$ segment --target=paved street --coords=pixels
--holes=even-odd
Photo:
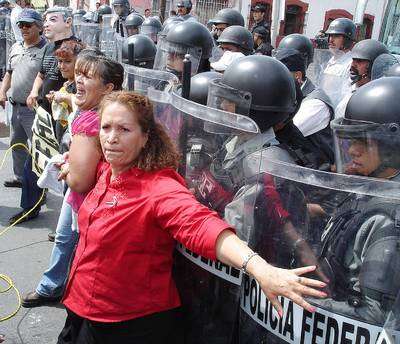
[[[49,192],[46,204],[38,218],[14,227],[0,237],[0,274],[5,274],[11,278],[22,295],[34,289],[43,272],[47,267],[53,244],[47,240],[48,232],[55,229],[62,198]],[[5,344],[51,344],[56,343],[57,337],[64,323],[65,317],[65,310],[61,307],[42,307],[29,310],[21,308],[17,315],[11,319],[0,323],[0,333],[5,334],[6,338]],[[12,176],[11,153],[0,171],[0,232],[7,226],[8,218],[16,213],[19,209],[20,189],[9,188],[3,188],[3,181]],[[0,318],[12,313],[17,306],[17,299],[14,291],[0,293]],[[0,162],[9,145],[8,131],[3,124],[5,115],[0,111]],[[4,290],[6,284],[0,280],[0,291]]]

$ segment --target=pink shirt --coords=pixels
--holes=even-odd
[[[73,122],[71,126],[72,136],[79,135],[77,134],[84,135],[90,137],[98,136],[100,127],[100,121],[97,111],[92,110],[82,112]],[[71,190],[69,195],[67,199],[68,204],[70,204],[73,210],[77,213],[83,201],[87,194],[78,193]]]

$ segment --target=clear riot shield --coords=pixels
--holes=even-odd
[[[79,31],[78,36],[84,44],[85,43],[87,46],[99,48],[100,31],[100,27],[99,24],[95,23],[86,23],[82,22],[79,26]]]
[[[316,278],[327,282],[328,299],[308,299],[316,308],[316,313],[311,313],[301,308],[286,298],[280,298],[284,311],[282,319],[278,319],[277,314],[262,292],[257,282],[250,275],[243,278],[240,303],[239,332],[239,343],[346,343],[350,344],[377,343],[383,332],[388,332],[394,341],[382,341],[387,344],[400,343],[398,294],[400,286],[400,233],[398,227],[400,216],[400,183],[378,179],[316,171],[272,159],[268,156],[268,150],[253,153],[252,160],[261,161],[260,172],[264,191],[255,203],[256,214],[254,230],[250,239],[250,246],[266,260],[279,267],[292,268],[308,265],[317,265],[318,269],[308,277]]]
[[[7,17],[9,16],[4,15],[0,15],[0,80],[2,79],[5,73],[6,69],[7,62],[6,55],[7,42],[6,41],[6,25]]]
[[[100,26],[100,33],[99,46],[101,51],[108,57],[116,59],[117,55],[116,48],[115,36],[116,34],[114,29],[112,25],[113,19],[113,15],[102,15],[102,22]]]
[[[12,46],[15,42],[15,38],[10,17],[8,15],[5,19],[5,28],[6,46],[5,53],[6,61],[8,61],[9,53]]]
[[[308,67],[308,68],[306,72],[307,77],[317,86],[321,85],[320,84],[322,74],[328,62],[332,56],[331,52],[327,49],[314,49],[313,61]]]
[[[351,85],[348,76],[341,76],[330,74],[324,73],[321,75],[319,87],[322,88],[331,100],[334,107],[335,108],[346,95],[350,94],[351,90]]]
[[[99,24],[95,23],[90,23],[82,22],[75,28],[79,31],[77,31],[78,38],[80,38],[82,42],[86,44],[87,46],[99,48],[100,30]]]
[[[153,89],[160,92],[171,92],[173,87],[179,83],[179,79],[173,74],[168,72],[149,69],[124,64],[124,79],[123,88],[126,90],[134,91],[142,94],[147,95],[149,87]]]
[[[122,51],[124,43],[124,42],[127,38],[126,34],[124,37],[122,36],[118,33],[116,33],[114,37],[115,41],[116,50],[116,54],[115,59],[120,63],[122,63]]]
[[[203,106],[181,97],[179,88],[175,88],[171,95],[171,105],[176,117],[181,119],[181,123],[177,143],[183,158],[179,171],[185,178],[188,186],[200,202],[216,211],[236,228],[238,234],[245,242],[249,236],[254,210],[254,201],[258,192],[257,173],[247,175],[243,167],[243,162],[248,152],[259,149],[264,141],[259,139],[259,130],[256,124],[248,117]],[[242,276],[239,270],[217,261],[210,261],[178,244],[174,272],[184,309],[185,333],[185,343],[232,343],[237,337],[237,321],[240,286]],[[235,208],[235,217],[227,216],[227,211],[231,206]],[[262,137],[268,141],[269,137]]]

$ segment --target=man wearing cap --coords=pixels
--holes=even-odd
[[[12,112],[11,127],[12,131],[10,144],[22,143],[26,145],[28,140],[30,141],[32,136],[32,131],[31,129],[35,115],[34,111],[28,108],[26,102],[33,84],[36,76],[40,69],[42,57],[43,57],[46,41],[41,35],[43,28],[42,18],[39,13],[32,9],[24,9],[19,16],[17,20],[17,24],[22,33],[23,41],[17,42],[11,47],[6,71],[0,91],[0,105],[4,107],[5,102],[7,99],[6,93],[8,92],[8,99],[12,105]],[[9,187],[22,187],[23,171],[27,155],[24,149],[19,148],[12,151],[14,179],[4,181],[4,186]]]
[[[267,41],[269,33],[269,31],[263,26],[259,26],[255,28],[254,27],[253,33],[254,44],[255,50],[255,54],[260,55],[262,55],[271,56],[272,50],[272,45],[268,42]]]
[[[44,15],[44,36],[48,39],[49,43],[45,46],[43,54],[36,77],[29,95],[26,100],[27,105],[31,110],[37,104],[44,108],[47,112],[51,113],[51,105],[45,96],[51,91],[60,89],[65,81],[58,68],[57,60],[54,53],[61,45],[63,41],[76,38],[72,34],[72,13],[68,8],[55,6],[47,10]],[[40,209],[40,205],[31,211],[37,204],[42,194],[42,190],[37,185],[37,176],[32,170],[32,159],[29,157],[26,161],[24,168],[21,198],[20,205],[22,209],[16,214],[9,219],[9,223],[13,223],[22,216],[27,215],[19,222],[27,221],[35,218],[39,215]],[[59,140],[62,133],[58,133]],[[56,136],[57,134],[57,126],[56,128]]]
[[[270,25],[268,23],[265,18],[266,9],[264,5],[262,4],[256,4],[252,10],[253,14],[254,23],[250,31],[253,33],[256,28],[259,27],[263,27],[265,28],[267,32],[265,41],[268,43],[271,43],[270,29]]]

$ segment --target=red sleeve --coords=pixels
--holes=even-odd
[[[155,217],[159,225],[170,232],[174,239],[180,242],[190,250],[207,258],[216,260],[216,241],[221,232],[227,229],[234,231],[228,224],[219,217],[217,213],[204,206],[199,203],[188,189],[178,180],[174,178],[163,177],[158,179],[154,186],[157,193],[155,198],[154,209]]]
[[[276,222],[282,225],[286,222],[290,215],[286,209],[285,209],[279,194],[277,190],[272,176],[268,174],[264,174],[263,180],[264,184],[264,196],[266,199],[267,209],[266,209],[268,216]]]

